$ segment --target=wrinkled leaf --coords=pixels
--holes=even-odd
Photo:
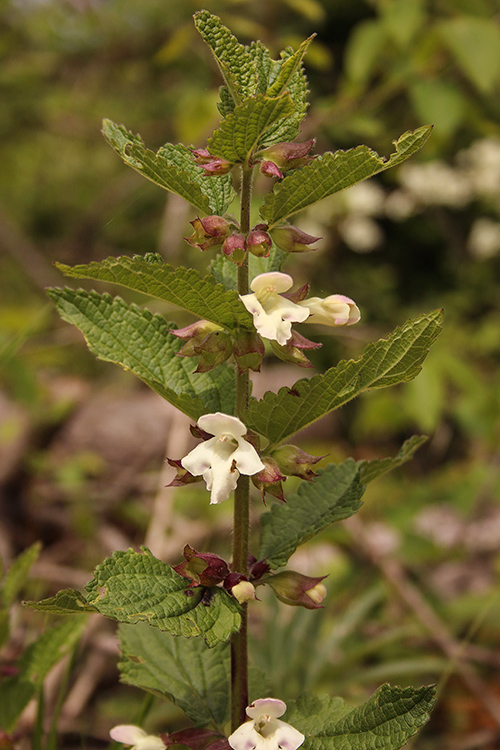
[[[113,283],[168,302],[185,310],[202,319],[206,319],[231,330],[239,326],[253,331],[252,317],[245,308],[237,293],[219,287],[211,276],[202,277],[197,270],[181,267],[175,268],[164,262],[158,254],[148,254],[144,256],[108,258],[100,262],[71,266],[57,264],[59,269],[69,277],[93,279]]]
[[[100,359],[118,364],[132,372],[156,392],[196,421],[202,413],[220,411],[233,414],[235,406],[235,388],[232,368],[220,367],[205,373],[195,373],[197,358],[178,357],[177,353],[185,342],[168,332],[176,325],[167,322],[162,316],[126,303],[119,297],[113,298],[107,294],[100,295],[95,292],[77,291],[68,288],[49,290],[48,294],[53,299],[62,318],[78,327],[84,335],[90,350]]]
[[[272,506],[270,510],[261,516],[261,531],[259,559],[266,558],[273,569],[285,565],[288,559],[299,546],[328,527],[332,523],[350,517],[362,506],[361,498],[365,489],[360,480],[359,470],[354,460],[350,459],[339,465],[331,465],[319,473],[314,482],[301,482],[297,493],[286,497],[286,504]]]
[[[323,374],[316,375],[310,380],[300,380],[291,388],[281,388],[277,393],[267,392],[261,400],[251,399],[249,408],[243,418],[247,426],[268,438],[273,445],[280,442],[344,404],[365,390],[386,387],[410,380],[418,374],[429,348],[439,334],[443,313],[440,309],[426,315],[422,315],[397,329],[386,339],[369,344],[358,360],[343,361]]]
[[[87,586],[87,599],[101,614],[126,623],[146,622],[152,626],[177,636],[181,635],[187,638],[202,636],[209,647],[228,640],[231,634],[238,631],[241,623],[240,606],[225,590],[217,587],[207,590],[202,587],[187,588],[187,579],[179,575],[169,566],[154,557],[149,550],[145,549],[140,554],[132,550],[116,552],[95,569],[93,579]]]

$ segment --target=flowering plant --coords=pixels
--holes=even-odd
[[[59,266],[68,276],[116,283],[178,306],[198,319],[181,330],[161,316],[96,291],[52,289],[49,293],[63,318],[81,328],[91,350],[100,358],[124,366],[196,423],[191,430],[201,442],[185,456],[168,458],[177,471],[174,486],[204,480],[213,505],[234,497],[233,546],[230,563],[211,552],[198,552],[187,542],[183,561],[173,567],[154,557],[149,550],[117,552],[97,567],[85,593],[69,589],[32,607],[61,614],[97,612],[118,621],[123,657],[120,667],[124,680],[173,701],[184,710],[193,727],[171,735],[154,736],[131,724],[112,728],[110,737],[134,748],[155,749],[178,743],[196,750],[294,750],[303,744],[310,750],[332,747],[397,749],[426,721],[433,699],[433,687],[403,688],[383,686],[362,707],[349,709],[327,697],[302,696],[288,707],[287,722],[280,720],[287,706],[279,699],[267,697],[263,678],[256,694],[248,694],[248,606],[260,606],[256,592],[265,585],[285,604],[320,610],[327,591],[322,576],[309,576],[285,568],[294,550],[332,524],[357,512],[367,482],[409,459],[422,440],[411,438],[394,459],[332,463],[320,470],[316,465],[320,459],[289,443],[290,437],[366,390],[401,383],[415,377],[440,329],[441,311],[424,314],[369,345],[359,359],[347,361],[259,400],[250,396],[250,370],[259,373],[266,350],[302,367],[311,366],[303,351],[319,346],[292,328],[292,324],[351,326],[361,319],[356,303],[346,295],[310,296],[307,284],[292,292],[293,279],[280,270],[289,253],[310,252],[316,239],[289,223],[290,218],[308,206],[403,161],[423,145],[431,130],[427,126],[401,136],[391,157],[384,160],[366,146],[317,156],[310,153],[315,142],[296,143],[307,106],[303,59],[312,38],[274,61],[260,41],[244,48],[216,16],[202,10],[194,16],[196,28],[212,50],[224,80],[218,105],[223,119],[203,149],[167,144],[154,153],[145,147],[140,137],[105,119],[104,136],[125,162],[150,180],[187,200],[198,212],[188,244],[205,252],[218,252],[206,277],[192,269],[167,265],[159,255],[114,258],[75,267]],[[273,504],[260,517],[260,543],[254,551],[249,550],[250,479]],[[277,181],[260,206],[260,222],[252,226],[250,201],[254,175],[257,170]],[[235,197],[233,175],[240,177],[238,222],[227,212]],[[291,494],[282,487],[289,475],[300,479],[298,490]]]

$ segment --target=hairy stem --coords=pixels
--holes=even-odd
[[[231,725],[233,731],[246,720],[245,708],[248,704],[248,660],[247,637],[247,605],[243,604],[241,630],[233,635],[231,641]],[[248,476],[240,476],[234,498],[233,549],[233,570],[246,575],[248,570],[249,505],[250,483]],[[242,233],[247,234],[250,227],[250,211],[252,176],[252,170],[245,165],[242,169],[240,226]],[[249,395],[249,376],[248,371],[242,374],[236,374],[236,416],[241,419],[244,410],[248,407]],[[243,295],[248,293],[248,255],[242,266],[238,267],[238,292]]]

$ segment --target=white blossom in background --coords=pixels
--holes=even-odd
[[[349,213],[354,213],[365,216],[374,216],[383,214],[385,198],[385,191],[379,184],[371,180],[365,180],[349,188],[345,193],[343,197],[346,208]]]
[[[286,704],[281,700],[269,698],[255,700],[245,711],[251,719],[239,727],[229,736],[228,741],[233,750],[296,750],[304,742],[305,736],[290,725],[278,719],[286,710]]]
[[[384,207],[386,216],[393,221],[404,221],[407,219],[417,211],[416,201],[408,192],[402,189],[398,189],[391,192],[386,198]]]
[[[291,326],[293,322],[304,322],[309,315],[308,309],[293,302],[280,294],[287,291],[293,286],[293,280],[290,275],[279,272],[270,272],[257,275],[251,283],[250,287],[253,293],[240,296],[245,307],[253,316],[254,325],[258,333],[264,338],[277,341],[279,345],[285,345],[292,335]]]
[[[455,208],[460,208],[468,204],[473,199],[473,187],[468,177],[463,172],[448,165],[439,159],[424,164],[404,165],[399,172],[399,181],[412,197],[423,205],[442,205]]]
[[[240,474],[251,476],[263,470],[265,467],[254,447],[243,438],[248,428],[236,417],[218,412],[201,416],[197,423],[201,430],[214,436],[195,447],[188,455],[181,459],[181,465],[194,476],[202,475],[208,489],[211,493],[210,504],[217,504],[229,498],[230,493],[235,490]]]
[[[487,138],[474,143],[467,149],[458,153],[457,161],[469,179],[475,192],[480,196],[496,199],[500,207],[500,138]]]
[[[485,217],[481,217],[475,221],[472,227],[468,238],[467,245],[469,252],[476,257],[483,259],[487,259],[496,256],[500,251],[500,223],[494,221]]]
[[[376,249],[382,244],[384,237],[382,230],[374,220],[365,216],[354,214],[350,214],[338,224],[338,229],[346,244],[354,251],[360,253],[367,253]]]
[[[113,740],[129,746],[134,750],[165,750],[166,747],[162,740],[156,735],[149,735],[142,729],[133,725],[119,725],[110,730],[110,735]]]

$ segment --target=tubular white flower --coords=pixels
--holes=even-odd
[[[236,729],[234,733],[229,736],[228,741],[233,750],[296,750],[304,741],[304,735],[287,723],[278,719],[286,711],[286,705],[283,701],[271,698],[255,700],[245,711],[251,720],[246,722]]]
[[[254,325],[259,334],[264,338],[275,340],[282,346],[292,337],[291,325],[294,322],[302,322],[307,319],[309,312],[306,305],[299,305],[283,297],[280,293],[288,291],[293,283],[293,279],[287,274],[276,272],[270,272],[256,276],[250,286],[253,293],[241,296],[240,297],[247,310],[253,315]]]
[[[236,486],[240,474],[251,476],[261,471],[265,468],[254,447],[243,438],[248,428],[236,417],[218,412],[204,415],[198,421],[199,427],[204,431],[215,436],[200,444],[181,460],[181,465],[194,476],[202,475],[211,494],[210,504],[217,504],[227,499]]]
[[[149,735],[142,729],[133,725],[120,725],[110,729],[110,735],[113,740],[131,746],[132,750],[165,750],[166,746],[158,736],[153,735]]]
[[[352,325],[356,323],[360,320],[360,313],[359,309],[352,299],[343,295],[331,295],[323,299],[318,297],[312,297],[298,303],[309,310],[310,315],[307,321],[308,323],[332,326]]]

